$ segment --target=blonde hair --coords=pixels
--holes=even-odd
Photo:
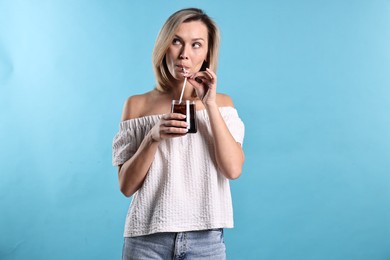
[[[208,50],[206,60],[203,65],[209,67],[211,70],[216,71],[217,67],[220,38],[220,34],[218,26],[216,24],[203,10],[195,8],[186,8],[173,13],[164,24],[157,37],[153,51],[152,58],[153,67],[156,79],[156,89],[162,91],[166,91],[170,89],[170,84],[174,79],[168,69],[165,58],[166,53],[174,37],[176,30],[182,23],[194,21],[200,21],[204,23],[208,30]]]

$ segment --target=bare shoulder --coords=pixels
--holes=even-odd
[[[147,92],[147,93],[136,95],[131,96],[127,98],[124,104],[122,114],[122,121],[124,121],[142,116],[144,112],[143,113],[143,108],[144,108],[147,101],[150,97],[150,92]]]
[[[221,93],[217,93],[217,103],[219,107],[224,107],[228,106],[230,107],[234,107],[234,105],[233,101],[229,95],[223,94]]]

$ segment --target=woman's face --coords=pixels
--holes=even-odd
[[[191,74],[198,72],[206,59],[208,50],[208,30],[205,24],[200,21],[193,21],[191,22],[182,23],[178,28],[166,54],[166,62],[169,71],[174,78],[179,80],[184,78],[184,72]]]

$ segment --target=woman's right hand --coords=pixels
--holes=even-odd
[[[181,120],[185,119],[186,116],[182,114],[178,113],[170,113],[168,114],[164,114],[158,123],[150,130],[151,138],[154,142],[159,142],[164,139],[170,138],[179,137],[186,135],[188,131],[186,122]]]

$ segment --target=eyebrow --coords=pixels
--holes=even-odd
[[[201,40],[202,41],[206,41],[202,38],[193,38],[195,39],[191,39],[191,41],[197,41]],[[175,34],[175,38],[176,37],[182,40],[183,38],[178,35]]]

